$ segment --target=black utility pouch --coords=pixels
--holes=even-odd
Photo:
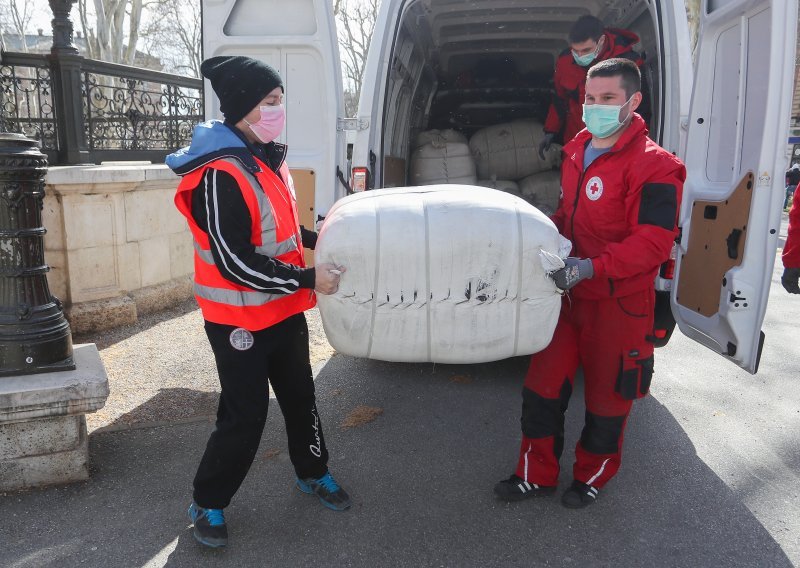
[[[654,366],[654,358],[652,354],[648,357],[641,357],[639,350],[629,350],[622,353],[621,367],[616,383],[615,390],[623,398],[627,400],[632,400],[643,397],[649,392]]]

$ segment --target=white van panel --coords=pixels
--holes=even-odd
[[[314,187],[314,208],[316,212],[325,212],[344,191],[336,179],[336,166],[345,169],[345,145],[344,132],[337,132],[337,118],[344,115],[343,92],[336,32],[330,0],[203,0],[203,45],[205,58],[220,55],[245,55],[259,59],[276,68],[284,80],[287,128],[277,141],[288,144],[289,153],[286,161],[293,170],[303,170]],[[205,86],[205,109],[207,118],[221,118],[218,100],[207,80]]]
[[[794,64],[796,42],[797,0],[730,0],[709,3],[703,18],[692,101],[686,155],[687,175],[680,218],[682,233],[672,296],[673,313],[682,332],[753,373],[757,370],[763,339],[761,331],[775,258],[783,197],[784,156],[781,151],[788,135]],[[718,247],[723,257],[703,256]]]

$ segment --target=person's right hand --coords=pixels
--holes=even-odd
[[[340,280],[340,275],[347,270],[345,267],[336,265],[331,263],[323,263],[315,266],[315,291],[325,295],[330,295],[336,293]]]
[[[546,133],[538,146],[538,151],[539,157],[543,160],[545,160],[545,152],[550,149],[552,143],[555,138],[555,133]]]
[[[800,268],[785,268],[781,280],[782,285],[787,292],[794,294],[800,294],[800,286],[798,282],[800,278]]]

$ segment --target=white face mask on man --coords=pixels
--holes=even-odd
[[[244,119],[243,120],[250,128],[253,133],[262,143],[266,144],[273,141],[279,137],[284,128],[286,119],[285,108],[282,104],[275,106],[259,106],[260,116],[258,121],[251,123]]]

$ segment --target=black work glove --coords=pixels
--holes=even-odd
[[[785,268],[781,280],[782,285],[787,292],[794,294],[800,294],[800,286],[798,283],[800,276],[800,268]]]
[[[568,290],[572,288],[584,279],[592,278],[594,271],[591,259],[583,259],[572,257],[564,258],[565,267],[554,272],[550,275],[557,287],[563,290]]]
[[[543,160],[545,160],[545,152],[550,149],[552,143],[555,138],[555,133],[546,133],[538,146],[538,151],[539,157]]]

